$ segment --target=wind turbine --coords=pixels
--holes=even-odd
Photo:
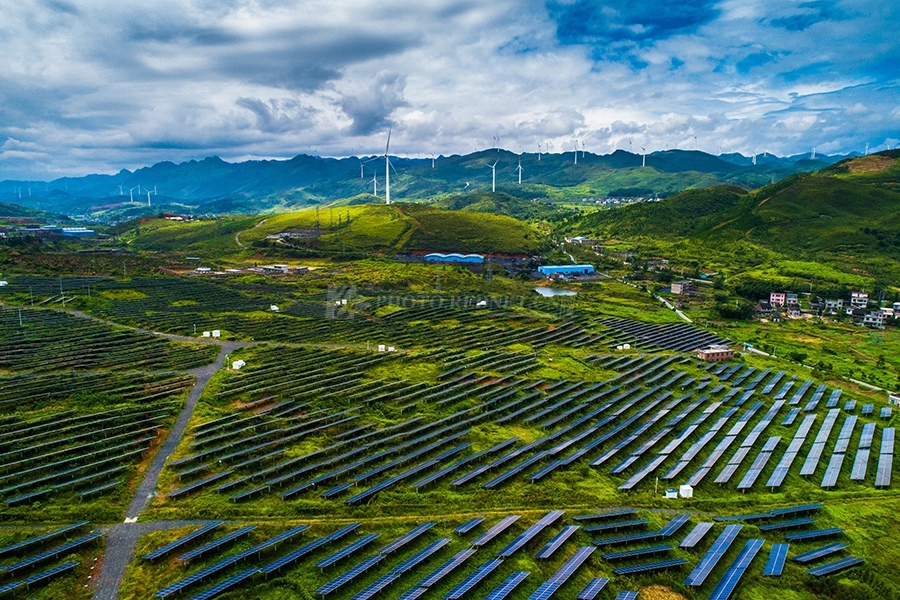
[[[816,157],[816,148],[814,147],[812,149],[811,158],[813,161]]]
[[[522,181],[522,173],[523,169],[521,165],[521,158],[519,158],[518,163],[517,172],[518,170],[518,184],[521,185]]]
[[[392,128],[389,128],[389,131],[387,139],[385,154],[385,160],[386,178],[385,185],[386,201],[386,205],[391,205],[390,194],[390,179],[389,175],[391,167],[388,154],[389,148],[390,139]]]
[[[372,179],[373,185],[373,196],[377,197],[377,174],[373,174],[373,181]]]
[[[576,139],[575,144],[574,164],[577,165],[578,163],[577,164],[578,154],[578,142]]]
[[[147,191],[147,197],[148,207],[152,206],[151,205],[151,193],[149,189]]]
[[[435,169],[435,155],[432,151],[431,155],[432,169]]]
[[[645,167],[646,167],[646,154],[645,147],[641,147],[642,153],[642,168]]]
[[[869,152],[869,144],[870,143],[866,142],[865,149],[865,156],[868,156]]]
[[[130,202],[134,202],[133,194],[133,190],[137,188],[138,188],[139,194],[140,194],[139,186],[133,186],[133,187],[129,189],[130,197]]]
[[[122,184],[119,184],[120,192],[120,196],[122,196],[124,195],[123,191],[123,187]]]
[[[586,157],[585,156],[585,144],[583,140],[581,140],[582,152],[582,158]]]
[[[496,192],[496,172],[495,168],[497,164],[500,160],[498,159],[491,165],[485,165],[488,166],[492,169],[492,192]]]
[[[541,143],[537,143],[538,151],[538,161],[542,160],[541,159],[542,144]]]

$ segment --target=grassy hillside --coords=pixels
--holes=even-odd
[[[133,250],[226,253],[236,253],[267,245],[275,247],[306,249],[319,252],[370,251],[404,252],[418,250],[508,253],[535,253],[547,246],[547,240],[537,229],[526,223],[507,216],[465,211],[450,211],[418,204],[364,204],[322,209],[310,209],[266,217],[226,217],[185,223],[158,219],[145,220],[128,224],[117,229],[121,239]],[[267,240],[268,235],[299,231],[310,232],[310,237],[282,242]],[[318,238],[312,233],[318,230]]]
[[[793,175],[781,181],[747,193],[731,186],[686,191],[658,203],[635,205],[587,215],[569,225],[567,229],[580,234],[619,238],[676,240],[684,238],[715,251],[739,245],[755,246],[786,258],[830,264],[842,272],[886,281],[900,276],[895,259],[900,243],[900,152],[891,151],[845,160],[815,173]]]

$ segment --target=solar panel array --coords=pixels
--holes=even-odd
[[[529,527],[521,534],[507,545],[507,546],[498,552],[497,556],[501,558],[506,558],[510,556],[543,531],[547,527],[551,525],[565,514],[565,511],[559,510],[553,510],[543,517],[536,523]]]
[[[848,547],[850,544],[838,542],[819,547],[794,556],[792,560],[801,563],[811,562],[840,551]]]
[[[726,525],[723,531],[714,542],[710,548],[687,577],[684,582],[685,585],[697,586],[701,586],[718,563],[733,543],[742,529],[742,525],[736,524]]]
[[[502,519],[473,542],[472,543],[473,546],[478,547],[485,545],[503,532],[519,519],[522,515],[510,515]]]
[[[504,600],[523,580],[529,576],[530,572],[526,571],[516,571],[500,584],[485,596],[484,600]]]
[[[839,474],[843,464],[846,452],[849,446],[851,437],[857,421],[857,417],[854,414],[846,418],[836,441],[830,461],[822,480],[821,487],[826,488],[833,487],[836,485]]]
[[[539,559],[548,559],[581,527],[577,525],[566,526],[535,554],[535,557]]]
[[[816,577],[820,577],[832,574],[860,565],[864,563],[862,559],[855,557],[846,557],[837,561],[808,569],[807,573]]]
[[[448,592],[443,597],[452,600],[460,598],[479,583],[503,563],[503,559],[490,559],[478,567],[470,574]]]
[[[756,538],[747,541],[744,547],[736,558],[729,567],[724,576],[719,581],[709,597],[709,600],[727,600],[731,595],[752,561],[763,546],[764,540]]]
[[[687,549],[695,547],[714,526],[714,522],[699,522],[679,545],[680,548]]]
[[[688,560],[680,558],[674,558],[665,560],[639,564],[616,568],[612,571],[618,575],[630,575],[672,568],[687,564]]]
[[[594,552],[595,548],[591,546],[583,546],[576,551],[554,574],[537,588],[528,598],[528,600],[546,600],[555,594],[587,559]]]
[[[576,600],[594,600],[596,597],[609,582],[609,578],[595,578],[589,581],[576,597]]]
[[[768,559],[763,571],[763,576],[780,576],[783,572],[783,570],[790,544],[784,543],[772,545]]]
[[[808,455],[800,471],[801,476],[813,475],[817,468],[826,444],[835,423],[840,413],[839,409],[831,409],[827,414],[818,432]]]
[[[875,487],[887,487],[891,485],[895,434],[895,429],[892,427],[882,429],[882,439],[880,449],[879,459],[875,481]]]

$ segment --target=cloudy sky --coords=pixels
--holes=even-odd
[[[0,0],[0,178],[52,178],[217,155],[227,160],[287,158],[303,152],[331,156],[383,152],[388,126],[393,126],[392,153],[411,156],[464,153],[498,144],[512,151],[569,150],[580,139],[589,152],[692,147],[712,153],[769,151],[784,155],[811,151],[839,153],[894,147],[900,139],[900,3],[895,0],[719,0],[416,0],[152,0]]]

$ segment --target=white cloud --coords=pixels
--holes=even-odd
[[[535,151],[537,142],[568,151],[574,139],[584,139],[591,151],[607,152],[639,143],[652,150],[679,145],[717,152],[720,146],[749,154],[766,143],[771,151],[789,155],[816,145],[841,153],[898,139],[895,111],[900,102],[897,62],[900,46],[894,28],[900,6],[871,0],[778,4],[757,0],[724,1],[687,15],[697,22],[665,27],[666,12],[678,3],[659,2],[633,14],[610,8],[605,15],[638,41],[625,44],[591,41],[566,30],[579,25],[553,21],[543,1],[436,0],[432,2],[288,0],[229,1],[165,0],[139,6],[107,0],[25,0],[0,5],[0,52],[5,58],[0,80],[0,177],[51,177],[219,155],[228,160],[251,157],[289,157],[314,148],[326,156],[379,151],[388,125],[395,127],[392,145],[400,153],[463,153],[492,145],[494,135],[510,150]]]

